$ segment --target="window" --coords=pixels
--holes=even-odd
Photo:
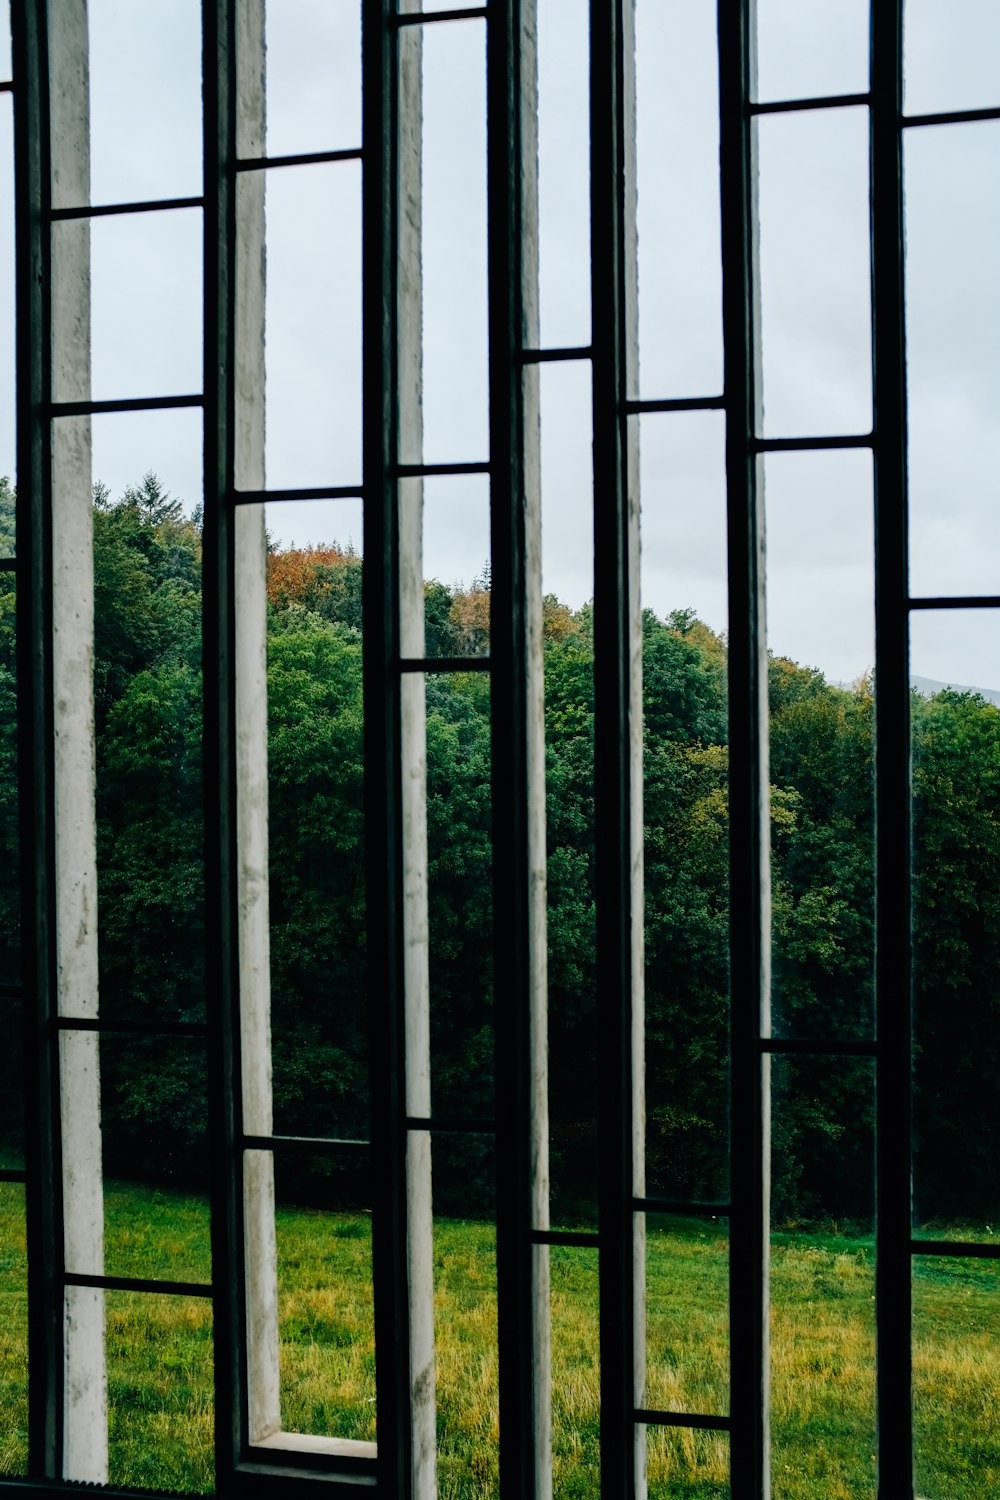
[[[917,142],[991,127],[1000,107],[973,67],[955,97],[916,99],[936,20],[909,2],[906,100],[902,0],[816,6],[808,34],[776,0],[691,6],[682,26],[665,0],[498,0],[457,10],[393,0],[174,0],[173,7],[80,0],[11,0],[11,58],[0,43],[0,153],[13,154],[16,252],[16,549],[0,538],[0,582],[16,589],[16,659],[0,661],[6,716],[16,700],[19,834],[20,941],[4,918],[0,1006],[23,1025],[23,1154],[0,1169],[14,1219],[26,1225],[26,1391],[10,1383],[27,1421],[26,1478],[249,1492],[300,1482],[430,1500],[450,1433],[437,1405],[442,1205],[493,1213],[477,1241],[484,1332],[472,1355],[497,1406],[474,1455],[483,1492],[545,1500],[561,1450],[559,1297],[574,1275],[585,1290],[600,1453],[559,1474],[573,1493],[670,1494],[669,1443],[712,1444],[697,1493],[796,1497],[771,1457],[771,1159],[793,1112],[825,1092],[861,1102],[841,1147],[851,1187],[872,1176],[876,1371],[864,1391],[875,1444],[862,1480],[830,1458],[829,1481],[909,1497],[936,1485],[919,1395],[914,1450],[914,1268],[995,1262],[993,1233],[914,1228],[910,1177],[953,1127],[960,1046],[916,1081],[944,1118],[913,1120],[913,1049],[941,998],[914,913],[939,847],[924,836],[935,713],[911,692],[910,647],[925,623],[1000,607],[994,584],[966,592],[910,545],[934,509],[920,475],[908,510],[907,380],[936,349],[903,282],[921,243]],[[862,855],[851,894],[806,881],[809,901],[845,901],[861,938],[797,1007],[783,839],[799,795],[768,769],[804,753],[767,701],[784,669],[768,655],[765,598],[780,621],[791,535],[818,455],[837,455],[837,510],[870,578],[875,679],[829,702],[860,725],[854,813]],[[684,750],[714,832],[715,1011],[645,1009],[644,953],[661,900],[643,821],[667,728],[644,719],[640,529],[655,553],[676,539],[651,496],[640,519],[640,426],[644,476],[681,473],[686,421],[713,455],[719,486],[713,655],[717,723]],[[356,1207],[350,1311],[375,1360],[350,1421],[292,1398],[285,1360],[287,1196],[320,1179]],[[202,483],[201,510],[184,515],[152,475],[127,500],[146,537],[176,547],[167,590],[188,624],[152,661],[131,719],[95,677],[106,607],[149,590],[147,574],[103,573],[102,539],[124,514],[94,483],[117,422]],[[587,641],[579,649],[582,781],[592,780],[573,860],[552,866],[553,735],[546,763],[546,647],[570,614],[543,585],[547,461],[562,429],[594,504],[562,525],[593,570]],[[481,1008],[453,1025],[453,1055],[479,1047],[478,1073],[450,1075],[439,1057],[440,997],[454,981],[433,915],[456,834],[428,746],[462,705],[477,864],[463,863],[452,887],[475,895]],[[721,1355],[699,1403],[661,1377],[671,1271],[659,1259],[666,1226],[685,1216],[727,1226],[728,1313],[707,1293]],[[155,1188],[185,1115],[191,1237],[146,1227],[164,1251],[151,1267],[108,1229],[126,1082],[130,1127]],[[141,1328],[156,1367],[183,1368],[189,1419],[144,1469],[121,1464],[121,1361]],[[309,888],[317,944],[295,979],[279,926],[297,895],[274,878],[280,846],[295,870],[356,882],[367,925],[351,961],[329,937],[321,882]],[[348,634],[326,635],[307,610],[276,631],[273,530],[304,516],[299,559],[353,593]],[[814,403],[774,335],[782,317],[808,324],[827,295],[852,331],[853,379]],[[159,840],[153,869],[127,858],[129,819],[101,734],[116,713],[123,753],[142,740],[165,746],[146,815]],[[781,303],[839,191],[853,227],[842,283]],[[434,593],[430,539],[478,519],[487,561],[460,597]],[[331,727],[358,714],[353,841],[310,837],[331,779],[355,774]],[[575,933],[590,955],[576,980],[555,948],[551,886],[589,890]],[[345,692],[305,718],[296,653],[334,649]],[[662,1083],[672,1069],[713,1070],[713,1104],[680,1124]],[[670,233],[674,193],[695,248],[721,243],[720,274],[695,278]],[[578,1000],[592,1077],[566,1083],[564,997]],[[671,684],[695,650],[690,611],[656,634]],[[571,1213],[551,1168],[576,1149],[590,1209]],[[854,29],[855,53],[839,71],[818,39],[829,16]],[[281,787],[289,746],[324,758],[322,775]],[[689,109],[700,180],[672,176]],[[708,1167],[679,1172],[676,1142],[701,1129]],[[317,1083],[299,1020],[313,1006],[326,1062]],[[159,717],[168,669],[186,718],[181,729]],[[538,100],[553,77],[568,99],[565,130]],[[273,1082],[293,1062],[303,1077],[294,1109]],[[965,997],[978,1047],[996,1047],[995,1029]],[[913,826],[910,720],[923,724]],[[300,331],[313,322],[328,350],[307,362]],[[183,1308],[193,1343],[177,1343],[166,1307]],[[347,1255],[334,1234],[314,1252],[326,1267]],[[357,527],[358,555],[323,527]],[[774,559],[765,569],[765,475]],[[454,952],[473,917],[456,906]],[[128,264],[128,308],[113,291]],[[664,336],[663,307],[686,333]]]

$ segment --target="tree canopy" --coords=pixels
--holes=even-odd
[[[115,500],[98,486],[94,502],[95,666],[101,1006],[108,1016],[192,1021],[205,1015],[202,786],[200,526],[150,473]],[[361,556],[333,541],[321,547],[270,549],[267,561],[271,962],[275,1129],[284,1134],[359,1136],[367,1131]],[[725,640],[687,610],[643,615],[647,1155],[649,1192],[699,1199],[726,1195],[728,1162],[728,763]],[[913,699],[918,1207],[929,1216],[985,1216],[997,1212],[998,1148],[983,1123],[1000,1117],[1000,711],[975,693],[948,691]],[[872,681],[838,687],[814,670],[777,655],[770,660],[774,1031],[787,1036],[864,1039],[873,1033]],[[592,613],[547,597],[544,610],[553,1215],[571,1222],[593,1211],[598,1069],[595,1022]],[[494,996],[490,861],[490,692],[484,673],[430,674],[426,677],[433,1106],[470,1115],[492,1113]],[[779,1220],[871,1215],[872,1062],[783,1058],[773,1061],[773,1201]],[[101,1044],[106,1169],[120,1174],[195,1181],[205,1162],[205,1060],[199,1043],[107,1036]],[[5,874],[0,882],[0,953],[9,977],[17,970],[16,668],[13,582],[0,591],[0,806]],[[489,571],[468,586],[425,585],[427,652],[454,657],[489,649]],[[435,1202],[489,1211],[492,1163],[486,1135],[436,1155]],[[365,1190],[345,1169],[320,1161],[288,1167],[288,1190],[334,1202]],[[0,551],[13,548],[13,491],[0,481]],[[0,1129],[13,1141],[17,1110],[6,1104]]]

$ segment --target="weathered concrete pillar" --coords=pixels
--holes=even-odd
[[[426,723],[425,681],[420,674],[402,674],[401,681],[406,1111],[413,1118],[431,1115],[430,1058]],[[400,450],[406,454],[422,454],[422,209],[421,186],[422,136],[422,28],[414,26],[400,30],[398,173],[399,208],[397,336]],[[410,1131],[407,1140],[408,1256],[413,1500],[432,1500],[436,1493],[436,1421],[431,1137],[428,1133]],[[400,647],[403,657],[424,656],[423,484],[419,478],[400,483],[399,501]],[[402,0],[401,11],[419,11],[417,0]]]
[[[266,578],[266,544],[264,506],[237,506],[235,517],[237,809],[242,1102],[244,1131],[269,1137],[273,1130],[269,961]],[[235,479],[238,490],[261,491],[265,482],[265,172],[241,174],[237,200],[237,296],[235,396]],[[258,1445],[280,1432],[279,1328],[273,1155],[252,1151],[244,1156],[244,1218],[248,1347],[249,1441]],[[265,0],[239,0],[237,15],[237,151],[244,158],[265,155]]]
[[[60,1015],[94,1020],[98,1014],[95,731],[93,697],[94,609],[91,444],[91,420],[86,416],[60,419],[52,423],[54,776],[58,1005]],[[60,1094],[65,1264],[73,1272],[99,1276],[105,1270],[100,1111],[99,1037],[93,1032],[67,1031],[60,1038]],[[87,0],[62,0],[48,9],[49,85],[53,206],[69,206],[89,203],[89,48]],[[107,1482],[107,1401],[103,1291],[69,1287],[65,1303],[65,1404],[63,1477],[101,1483]],[[52,235],[52,399],[87,400],[91,391],[90,289],[90,231],[87,219],[60,223]]]
[[[633,1194],[645,1196],[645,1122],[644,885],[642,619],[641,594],[639,423],[635,419],[628,426],[626,454],[628,498],[627,537],[629,663],[629,745],[631,884],[632,1063],[633,1115],[632,1161]],[[635,19],[636,0],[628,0],[623,9],[625,192],[624,240],[626,345],[625,372],[629,392],[639,391],[637,188],[636,32]],[[645,1406],[646,1354],[646,1230],[644,1213],[633,1215],[633,1314],[634,1402],[637,1409]],[[647,1492],[646,1433],[643,1424],[635,1424],[636,1500],[645,1500]]]
[[[522,376],[527,648],[527,740],[531,946],[530,991],[532,1227],[546,1231],[550,1225],[548,1078],[546,790],[544,735],[544,701],[540,375],[538,364],[524,364]],[[535,0],[522,0],[520,45],[522,172],[522,328],[521,347],[535,349],[540,346],[539,267],[537,7]],[[539,1500],[552,1494],[550,1258],[549,1247],[537,1244],[533,1251],[534,1334],[535,1492]]]

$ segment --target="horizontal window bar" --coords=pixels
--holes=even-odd
[[[233,504],[246,504],[339,499],[364,499],[364,488],[359,484],[355,486],[336,486],[295,489],[246,491],[234,491],[232,495]]]
[[[684,1427],[712,1431],[728,1431],[732,1428],[730,1417],[683,1413],[675,1413],[650,1409],[636,1409],[634,1416],[635,1421],[649,1425]]]
[[[913,610],[938,610],[976,608],[1000,608],[1000,595],[978,595],[973,596],[911,597],[908,601],[908,609]]]
[[[902,116],[900,122],[903,129],[940,125],[968,123],[1000,119],[1000,107],[985,108],[910,116]]]
[[[270,1136],[244,1135],[242,1139],[242,1148],[246,1150],[261,1150],[288,1149],[312,1152],[350,1152],[367,1153],[370,1149],[370,1142],[366,1140],[288,1136]]]
[[[188,209],[203,209],[204,197],[193,197],[162,200],[149,200],[103,205],[86,205],[53,209],[49,216],[53,222],[103,217]]]
[[[677,412],[720,410],[725,408],[725,396],[719,396],[654,399],[640,399],[628,400],[625,404],[626,413],[630,415]]]
[[[814,96],[798,99],[749,103],[747,108],[749,116],[840,108],[847,108],[870,105],[871,93],[863,92],[854,94],[823,96]]]
[[[213,1297],[213,1287],[206,1283],[109,1276],[86,1275],[67,1272],[62,1278],[64,1285],[107,1290],[133,1291],[145,1293],[157,1293],[175,1296]]]
[[[941,1240],[912,1239],[911,1244],[912,1254],[945,1256],[950,1257],[1000,1259],[1000,1242],[993,1243]]]
[[[428,23],[444,21],[453,21],[477,18],[486,18],[488,13],[486,5],[426,13],[414,12],[394,15],[391,19],[392,23],[398,26],[423,25]]]
[[[357,1439],[324,1438],[300,1433],[278,1431],[265,1440],[247,1446],[245,1459],[234,1466],[232,1473],[241,1476],[253,1476],[248,1493],[257,1494],[259,1484],[278,1486],[279,1480],[291,1480],[294,1485],[304,1480],[310,1485],[320,1475],[330,1484],[329,1494],[336,1497],[372,1494],[376,1488],[377,1460],[375,1443]]]
[[[522,363],[529,364],[584,360],[591,359],[593,355],[592,345],[545,349],[529,349],[521,351],[520,358]]]
[[[274,168],[316,165],[325,163],[361,160],[363,156],[362,147],[275,156],[267,156],[236,159],[235,168],[237,172],[268,170]]]
[[[866,434],[834,435],[826,437],[806,436],[802,437],[782,438],[752,437],[750,441],[751,451],[758,453],[789,451],[813,451],[868,448],[874,447],[874,433]]]
[[[2,558],[0,561],[0,572],[12,573],[16,572],[17,566],[17,558]],[[0,987],[0,997],[3,992],[3,987]]]
[[[817,1056],[876,1056],[878,1051],[878,1044],[875,1040],[864,1041],[850,1040],[798,1038],[794,1039],[763,1037],[758,1040],[762,1051],[775,1054]]]
[[[22,1000],[24,994],[22,986],[13,984],[0,985],[0,1000]]]
[[[492,471],[489,462],[471,462],[467,463],[441,464],[399,464],[392,472],[396,478],[410,478],[473,474],[488,474]]]
[[[73,401],[52,403],[49,414],[52,418],[109,413],[202,407],[204,397],[200,394],[138,398],[97,401]]]
[[[491,667],[491,658],[477,657],[402,658],[397,664],[399,672],[407,673],[428,672],[443,673],[454,673],[472,671],[489,671]]]
[[[13,80],[4,80],[0,82],[0,93],[8,92],[12,92],[14,88]]]
[[[551,1246],[582,1247],[600,1247],[600,1237],[596,1232],[578,1231],[539,1231],[531,1231],[530,1239],[533,1244]]]
[[[62,1015],[55,1018],[56,1030],[156,1036],[182,1036],[203,1037],[207,1035],[207,1025],[201,1022],[183,1022],[104,1019],[100,1017],[89,1017],[85,1018]]]
[[[0,1182],[15,1183],[26,1183],[27,1179],[26,1169],[6,1168],[0,1169]]]
[[[682,1216],[687,1215],[701,1216],[708,1215],[729,1218],[732,1206],[728,1203],[714,1203],[692,1202],[655,1197],[638,1197],[633,1199],[633,1210],[637,1212],[658,1213]]]
[[[478,1134],[496,1133],[496,1124],[494,1120],[460,1116],[440,1116],[438,1117],[407,1117],[405,1122],[406,1130],[420,1131]]]

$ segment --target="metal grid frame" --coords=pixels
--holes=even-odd
[[[534,348],[530,216],[523,186],[532,140],[531,0],[500,0],[452,11],[398,13],[395,0],[364,0],[364,148],[242,161],[236,153],[236,0],[204,0],[205,194],[197,198],[53,209],[50,200],[45,0],[14,0],[14,116],[18,263],[18,645],[25,950],[26,1169],[2,1177],[27,1184],[30,1255],[30,1477],[0,1484],[5,1491],[61,1492],[63,1289],[72,1284],[213,1297],[219,1485],[231,1491],[292,1482],[294,1458],[248,1450],[241,1155],[278,1146],[373,1154],[379,1458],[356,1473],[401,1500],[413,1484],[405,1141],[411,1132],[486,1131],[496,1134],[502,1493],[544,1499],[548,1436],[539,1369],[549,1244],[595,1245],[600,1249],[602,1485],[608,1496],[644,1493],[643,1427],[650,1423],[730,1431],[733,1494],[740,1500],[767,1500],[768,1065],[772,1053],[872,1056],[876,1070],[878,1393],[881,1495],[912,1495],[911,1255],[997,1255],[996,1246],[914,1239],[911,1228],[908,612],[1000,605],[1000,596],[910,598],[907,579],[906,426],[902,222],[902,134],[907,128],[1000,118],[1000,108],[908,117],[902,113],[902,0],[873,0],[869,93],[755,103],[752,0],[718,0],[725,365],[723,394],[654,400],[635,397],[633,0],[591,5],[592,345],[569,349]],[[61,415],[203,406],[205,417],[205,733],[209,992],[219,996],[205,1027],[74,1021],[55,1015],[50,422]],[[634,879],[642,809],[634,755],[640,706],[634,672],[637,505],[632,419],[644,413],[719,409],[727,414],[731,886],[745,894],[731,918],[732,1162],[731,1221],[731,1417],[650,1411],[641,1403],[641,1261],[643,1214],[687,1207],[646,1196],[634,1153],[640,1118],[641,885]],[[365,674],[371,1023],[380,1061],[373,1069],[371,1142],[304,1140],[244,1134],[240,1112],[236,852],[234,513],[238,505],[291,498],[365,499]],[[876,477],[876,1042],[784,1041],[766,1035],[769,936],[766,675],[759,469],[764,452],[870,448]],[[533,830],[530,537],[527,527],[534,366],[579,358],[592,361],[595,495],[595,649],[599,1022],[605,1067],[601,1103],[598,1233],[552,1233],[533,1199],[531,1074],[537,938],[529,898]],[[233,474],[236,180],[241,172],[361,158],[364,172],[364,478],[359,486],[238,493]],[[497,985],[511,1000],[497,1027],[497,1109],[493,1122],[407,1114],[402,947],[401,686],[405,674],[472,670],[491,674],[495,901]],[[399,463],[398,276],[399,35],[401,27],[482,19],[488,38],[490,258],[490,459],[423,466]],[[67,1275],[62,1252],[58,1039],[65,1028],[205,1036],[213,1077],[213,1285]],[[754,119],[761,114],[867,106],[870,122],[874,422],[871,433],[789,439],[760,437]],[[49,226],[57,220],[198,206],[205,212],[205,392],[118,401],[52,402]],[[428,660],[401,655],[399,611],[399,481],[441,473],[487,473],[491,481],[494,628],[489,659]]]

